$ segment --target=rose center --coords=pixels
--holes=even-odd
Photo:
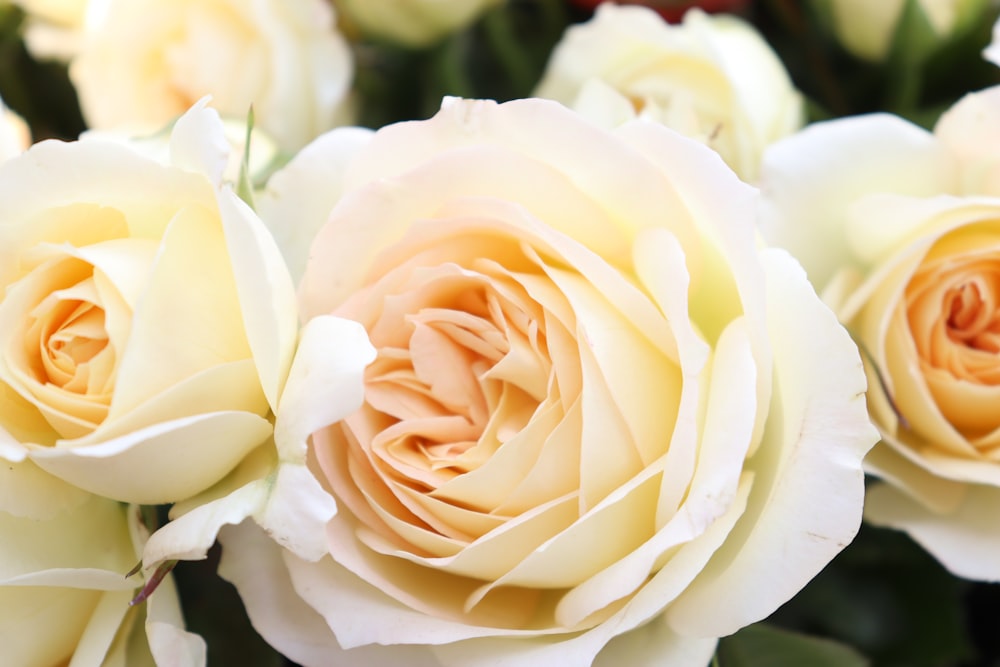
[[[1000,351],[1000,342],[997,337],[1000,332],[1000,322],[998,322],[996,305],[991,291],[980,285],[978,281],[972,280],[951,288],[945,293],[943,310],[947,315],[947,329],[949,337],[954,341],[963,343],[972,348],[994,353]]]
[[[75,393],[87,394],[91,389],[91,362],[107,349],[108,337],[105,327],[105,314],[103,309],[90,302],[66,297],[65,292],[55,292],[39,304],[32,312],[33,320],[27,332],[25,342],[29,359],[34,359],[33,368],[36,379],[40,382],[54,385]]]
[[[508,440],[522,430],[546,393],[550,363],[541,350],[545,348],[544,336],[529,305],[498,277],[491,279],[447,267],[407,293],[388,298],[382,320],[369,331],[379,352],[376,361],[366,369],[366,402],[379,416],[380,425],[372,439],[372,451],[388,474],[405,484],[426,490],[437,488],[455,477],[479,468]]]

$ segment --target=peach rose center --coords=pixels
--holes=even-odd
[[[919,358],[923,375],[941,413],[966,438],[977,439],[995,430],[1000,424],[1000,419],[990,407],[1000,398],[1000,256],[994,249],[997,241],[980,229],[965,229],[945,236],[932,248],[906,288],[906,316]]]
[[[78,437],[91,431],[104,421],[107,416],[115,384],[117,355],[109,334],[105,298],[109,286],[96,273],[92,264],[74,257],[62,256],[43,263],[24,277],[5,304],[12,321],[17,322],[16,333],[12,330],[6,344],[6,363],[14,381],[10,383],[24,398],[36,405],[61,437]]]

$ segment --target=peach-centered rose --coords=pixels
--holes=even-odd
[[[875,440],[863,405],[864,379],[857,351],[786,253],[758,248],[752,214],[755,195],[708,149],[656,124],[638,121],[605,132],[556,103],[533,99],[506,104],[451,99],[431,121],[392,125],[358,143],[352,160],[336,149],[311,158],[343,166],[339,183],[310,182],[311,160],[292,162],[283,224],[295,224],[293,211],[311,198],[343,191],[314,242],[299,292],[305,318],[330,313],[362,323],[378,353],[365,372],[365,403],[347,418],[311,433],[311,469],[338,502],[338,512],[325,526],[328,554],[314,563],[280,548],[249,523],[224,531],[224,574],[238,586],[256,626],[273,645],[306,666],[345,661],[425,660],[424,664],[590,665],[599,654],[611,664],[634,664],[644,653],[665,664],[706,664],[719,637],[764,617],[792,595],[852,538],[860,520],[863,454]]]
[[[993,518],[1000,512],[1000,418],[995,407],[1000,399],[1000,308],[1000,171],[994,146],[1000,125],[1000,87],[966,96],[943,115],[932,133],[893,116],[877,114],[817,124],[773,147],[765,156],[762,178],[764,231],[769,240],[790,248],[802,262],[820,292],[866,351],[871,414],[884,439],[866,459],[866,468],[886,482],[870,486],[864,514],[869,521],[905,530],[957,575],[978,579],[1000,580],[996,553],[1000,546],[1000,530]]]
[[[296,327],[292,285],[278,251],[259,219],[221,180],[228,149],[219,116],[201,104],[178,121],[172,134],[170,162],[162,164],[121,143],[93,139],[73,143],[43,142],[0,166],[0,295],[0,456],[14,462],[29,458],[47,471],[89,491],[123,501],[153,503],[182,500],[218,481],[273,432],[268,414],[277,401],[294,349]]]

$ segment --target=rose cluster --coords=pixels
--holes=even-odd
[[[289,1],[19,0],[33,54],[64,61],[89,131],[75,141],[31,140],[27,123],[0,104],[0,642],[12,665],[205,665],[210,646],[187,629],[170,568],[223,545],[218,574],[234,585],[256,631],[281,654],[300,665],[708,665],[723,638],[766,618],[799,591],[854,539],[862,520],[902,528],[960,577],[1000,580],[992,515],[1000,509],[1000,158],[1000,87],[969,95],[941,116],[932,133],[886,112],[806,125],[807,104],[781,60],[753,25],[735,15],[604,4],[562,33],[526,98],[506,102],[446,96],[431,117],[370,128],[355,126],[365,87],[351,88],[371,53],[348,45],[393,42],[412,54],[478,21],[495,22],[500,2]],[[869,60],[883,59],[914,15],[944,36],[979,17],[983,3],[925,3],[882,8],[869,36],[847,30],[843,48]],[[848,2],[830,2],[830,34],[839,34]],[[680,3],[733,12],[753,3]]]

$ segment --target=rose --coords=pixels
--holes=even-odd
[[[126,664],[155,664],[190,665],[205,665],[205,645],[200,639],[183,631],[178,601],[169,578],[164,581],[156,600],[142,607],[128,607],[142,581],[122,576],[134,565],[143,532],[136,509],[80,491],[41,472],[29,462],[0,466],[0,602],[0,637],[5,665],[95,665]]]
[[[623,0],[621,4],[628,4],[645,5],[656,11],[667,20],[673,22],[679,22],[689,8],[696,7],[707,12],[734,12],[742,9],[749,4],[749,0]],[[588,9],[594,9],[606,0],[573,0],[573,4]]]
[[[366,404],[341,422],[321,421],[314,409],[331,403],[317,381],[308,408],[277,421],[311,435],[307,468],[337,499],[338,512],[285,513],[298,522],[275,542],[249,521],[223,530],[221,574],[235,583],[259,633],[301,665],[350,664],[589,664],[598,656],[615,664],[708,662],[717,638],[765,616],[793,594],[853,537],[860,518],[861,458],[874,439],[863,408],[864,383],[857,352],[785,253],[757,248],[751,214],[755,195],[704,148],[658,125],[637,121],[606,132],[550,101],[528,100],[505,104],[452,100],[430,121],[390,126],[373,135],[336,129],[293,161],[269,192],[271,224],[310,227],[332,197],[336,203],[314,243],[299,293],[305,318],[345,316],[364,324],[379,354],[365,372]],[[223,498],[188,512],[173,527],[209,526],[239,522],[235,502]],[[290,484],[269,502],[305,507]]]
[[[0,99],[0,162],[18,154],[28,147],[30,143],[30,136],[28,128],[24,121],[5,106],[2,99]]]
[[[755,178],[763,149],[769,144],[797,130],[803,124],[803,104],[780,60],[752,26],[732,16],[710,17],[695,9],[687,13],[681,26],[668,25],[651,10],[640,7],[622,7],[609,3],[601,5],[591,22],[570,27],[555,49],[534,94],[567,104],[589,116],[612,122],[638,115],[659,121],[714,148],[739,175],[748,180]]]
[[[1000,398],[996,349],[990,344],[997,286],[1000,173],[992,146],[1000,118],[1000,87],[966,97],[942,117],[932,134],[892,116],[876,115],[819,124],[775,146],[765,157],[762,181],[766,196],[767,236],[795,251],[837,314],[867,352],[870,410],[883,439],[865,461],[869,470],[886,480],[869,491],[865,516],[873,522],[905,530],[953,572],[968,578],[996,580],[1000,575],[995,556],[1000,535],[993,519],[1000,508],[1000,469],[989,450],[1000,420],[991,402]]]
[[[67,62],[79,49],[80,37],[90,5],[101,3],[88,0],[12,0],[12,4],[16,5],[25,12],[26,20],[22,30],[25,43],[32,55],[39,59],[54,59]]]
[[[19,6],[25,13],[34,18],[68,27],[79,26],[83,23],[90,0],[12,0],[13,4]]]
[[[904,16],[908,0],[881,0],[875,3],[864,0],[813,0],[813,5],[824,19],[842,46],[857,57],[873,61],[884,60],[892,47]],[[949,38],[973,24],[981,16],[987,5],[986,0],[917,0],[912,4],[914,13],[909,24],[902,25],[903,30],[911,32],[911,41],[922,44],[928,49]],[[929,50],[917,55],[926,56]]]
[[[211,93],[214,106],[223,114],[243,120],[252,104],[258,124],[286,150],[295,150],[325,130],[350,119],[346,101],[353,70],[350,52],[336,29],[332,10],[323,0],[257,0],[253,2],[230,0],[111,0],[91,10],[79,55],[71,63],[70,72],[88,126],[101,129],[126,128],[154,131],[183,112],[200,98]]]
[[[427,46],[445,36],[470,24],[491,6],[499,4],[501,0],[461,0],[457,2],[442,2],[438,0],[334,0],[334,4],[347,20],[354,23],[365,33],[411,47],[422,47]]]
[[[171,163],[162,164],[118,143],[94,139],[73,143],[43,142],[0,166],[0,197],[5,203],[0,225],[0,457],[13,461],[29,458],[47,471],[91,492],[128,502],[159,503],[185,499],[221,479],[248,453],[271,436],[270,410],[276,406],[295,346],[296,318],[292,284],[277,249],[258,218],[220,179],[229,151],[218,115],[201,104],[177,121],[171,137]]]

